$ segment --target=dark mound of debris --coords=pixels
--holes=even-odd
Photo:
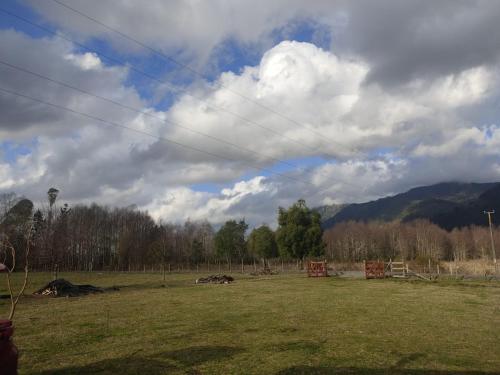
[[[275,275],[279,273],[277,271],[273,271],[269,268],[265,268],[258,271],[251,273],[252,276]]]
[[[82,295],[86,295],[92,293],[99,293],[104,292],[104,289],[90,285],[76,285],[64,279],[57,279],[50,282],[45,286],[33,293],[36,295],[50,296],[59,297],[73,297]]]
[[[205,283],[224,284],[228,284],[234,281],[234,278],[230,276],[224,275],[212,275],[204,278],[200,278],[195,281],[196,284]]]

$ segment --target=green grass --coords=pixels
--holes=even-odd
[[[229,285],[194,285],[195,274],[169,274],[164,286],[159,274],[74,273],[60,275],[75,283],[90,283],[100,286],[120,286],[120,291],[75,298],[24,298],[21,302],[15,320],[16,328],[15,341],[20,350],[20,374],[316,374],[500,374],[500,282],[441,281],[433,283],[384,280],[362,280],[331,278],[315,279],[296,274],[256,278],[236,276],[236,283]],[[29,293],[51,279],[49,274],[33,273]],[[0,316],[5,316],[8,309],[7,300],[0,300]]]

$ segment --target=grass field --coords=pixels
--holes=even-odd
[[[15,341],[21,352],[20,374],[317,374],[500,374],[500,282],[439,281],[433,282],[332,278],[312,279],[300,274],[292,274],[255,278],[234,274],[236,282],[230,285],[194,285],[195,274],[170,274],[164,284],[159,274],[74,273],[60,275],[75,283],[91,283],[98,286],[120,286],[120,291],[75,298],[24,298],[21,302],[15,320],[16,328]],[[49,274],[33,273],[29,287],[30,293],[51,279]],[[7,300],[0,300],[0,316],[5,316],[8,308]]]

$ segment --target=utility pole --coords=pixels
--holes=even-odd
[[[493,234],[492,229],[492,220],[491,215],[495,213],[494,209],[490,211],[483,211],[483,213],[488,215],[489,227],[490,230],[491,244],[493,259],[494,264],[496,265],[497,262],[495,249],[494,244]]]

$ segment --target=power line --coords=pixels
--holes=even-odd
[[[173,144],[180,147],[208,155],[231,162],[240,163],[258,171],[262,171],[292,180],[292,181],[299,182],[316,187],[313,183],[264,168],[256,166],[250,163],[215,153],[179,142],[166,137],[161,137],[142,130],[137,129],[101,118],[93,115],[70,108],[36,98],[0,87],[0,91],[15,96],[20,97],[49,106],[75,114],[91,119],[91,120],[98,121],[107,125],[132,131],[155,139]]]
[[[156,49],[133,37],[98,20],[79,10],[74,8],[59,0],[51,0],[55,3],[109,30],[155,54],[200,77],[206,79],[204,74],[190,66]],[[263,104],[256,100],[217,81],[217,86],[225,89],[235,95],[275,115],[300,127],[304,128],[322,139],[326,138],[331,142],[336,144],[352,152],[359,153],[357,150],[348,147],[338,142],[311,128],[276,110],[268,106]]]
[[[37,77],[74,90],[116,105],[130,110],[156,119],[162,122],[172,124],[206,137],[210,138],[237,148],[242,148],[254,154],[264,156],[268,158],[295,168],[300,169],[300,167],[286,161],[281,160],[235,144],[195,130],[181,125],[179,123],[164,119],[158,116],[153,115],[149,112],[138,109],[99,95],[91,93],[85,90],[79,88],[54,79],[15,65],[0,60],[0,64],[7,66],[25,73],[33,75]],[[355,185],[344,182],[342,182],[347,185],[354,186],[357,186]],[[327,188],[317,192],[319,193],[329,188]]]
[[[46,27],[36,23],[24,17],[2,8],[0,8],[0,11],[10,16],[28,24],[56,37],[60,38],[91,52],[95,53],[109,61],[122,65],[126,65],[132,70],[156,82],[167,85],[171,88],[175,90],[184,92],[188,95],[198,100],[207,104],[208,108],[225,112],[245,122],[259,127],[308,149],[316,151],[316,149],[301,143],[293,138],[283,135],[252,120],[247,119],[225,108],[212,105],[190,93],[186,89],[172,86],[170,82],[162,80],[148,73],[143,71],[135,66],[117,58],[112,57],[94,49],[86,45],[72,39],[58,32],[56,32]],[[281,175],[287,178],[292,178],[280,173],[271,171],[258,167],[252,166],[253,169],[267,171],[273,174]],[[341,184],[359,188],[359,186],[343,181]],[[43,103],[45,102],[24,95],[23,97]],[[314,195],[321,193],[329,189],[329,187],[317,191]],[[300,182],[307,183],[315,187],[315,185],[299,179],[294,179]],[[2,90],[13,95],[23,96],[20,94]],[[239,160],[222,157],[227,160],[236,162]],[[141,133],[141,131],[131,128],[130,130]],[[58,106],[51,103],[44,103],[53,106]],[[148,136],[157,137],[148,133]],[[62,84],[62,82],[56,82],[54,83]],[[195,150],[201,152],[205,151]],[[212,156],[220,157],[215,155]],[[280,161],[286,163],[288,162]]]
[[[242,164],[247,166],[255,170],[264,172],[285,178],[292,181],[301,183],[312,186],[316,192],[312,194],[314,196],[324,192],[330,188],[330,185],[327,188],[319,189],[316,185],[309,181],[304,180],[264,168],[256,166],[250,163],[208,151],[173,140],[166,137],[161,137],[142,130],[137,129],[110,121],[101,118],[90,114],[36,98],[7,89],[0,87],[0,91],[8,94],[26,99],[58,109],[97,121],[107,125],[135,132],[139,134],[143,135],[187,149],[202,153],[224,160],[237,163],[242,162]],[[341,184],[357,187],[356,185],[345,182]]]
[[[268,159],[296,168],[299,168],[299,166],[277,158],[261,153],[214,136],[193,129],[174,121],[162,118],[161,117],[148,112],[113,100],[90,92],[80,88],[55,79],[10,63],[0,60],[0,64],[27,74],[29,74],[56,84],[76,91],[95,98],[111,103],[115,105],[146,116],[153,118],[166,124],[171,124],[191,132],[230,146],[240,150],[242,149],[252,154],[263,156]]]
[[[126,66],[135,72],[155,82],[166,85],[173,90],[180,91],[193,98],[205,104],[209,108],[215,111],[222,111],[242,121],[247,124],[256,126],[269,132],[279,137],[294,143],[301,147],[310,151],[317,152],[317,148],[305,144],[293,138],[283,134],[271,128],[265,126],[253,120],[248,119],[226,108],[211,104],[205,100],[191,93],[186,89],[172,85],[169,81],[163,80],[144,71],[134,65],[117,58],[108,55],[64,35],[32,21],[24,17],[7,10],[0,8],[0,11],[8,15],[40,29],[50,34],[67,41],[84,49],[100,56],[111,62]]]
[[[200,98],[183,88],[174,86],[169,82],[158,78],[140,69],[135,66],[117,58],[112,57],[100,51],[98,51],[84,44],[74,40],[60,33],[54,31],[46,27],[36,23],[24,17],[7,10],[0,8],[0,11],[10,16],[28,24],[56,37],[63,39],[86,50],[97,54],[107,60],[120,65],[125,65],[135,72],[136,72],[153,81],[169,86],[171,89],[183,92],[187,95],[207,105],[207,107],[217,111],[222,111],[250,125],[254,125],[300,146],[305,149],[313,151],[317,151],[317,149],[302,143],[292,138],[282,134],[270,128],[264,126],[252,120],[250,120],[236,113],[225,108],[210,104],[205,100]],[[358,186],[344,181],[342,184],[358,188]]]

